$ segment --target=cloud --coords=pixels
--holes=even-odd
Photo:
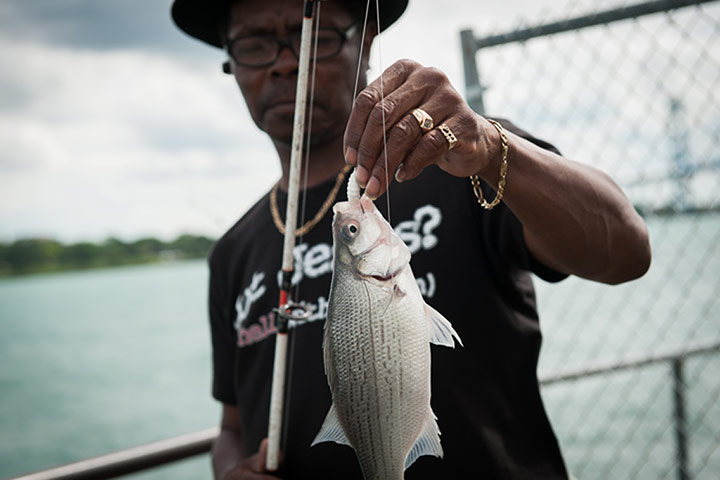
[[[35,234],[50,234],[65,239],[100,238],[106,235],[167,235],[187,230],[219,235],[279,177],[278,160],[268,139],[252,124],[233,79],[219,73],[224,53],[188,37],[172,24],[169,14],[171,1],[109,0],[39,0],[19,1],[0,0],[0,115],[0,240]],[[457,40],[458,24],[474,17],[478,7],[463,0],[449,0],[447,9],[429,16],[424,2],[412,2],[407,15],[382,38],[383,62],[374,62],[374,75],[398,58],[411,57],[446,70],[458,83],[461,76]],[[432,38],[417,35],[418,30],[433,32]]]
[[[232,79],[203,69],[197,70],[192,65],[178,63],[152,52],[128,51],[98,52],[65,48],[10,44],[0,41],[0,60],[4,64],[18,64],[18,68],[3,71],[0,76],[10,91],[23,91],[22,100],[16,99],[13,107],[7,107],[0,111],[0,118],[45,125],[57,132],[69,133],[77,126],[89,129],[83,138],[70,138],[74,143],[93,144],[99,137],[91,133],[106,126],[115,132],[114,142],[141,141],[159,148],[194,147],[214,148],[225,147],[236,142],[238,129],[251,129],[250,121],[238,114],[245,108]],[[210,139],[192,134],[192,130],[214,132]],[[0,98],[4,99],[10,95],[2,91]]]
[[[98,50],[121,49],[138,49],[171,52],[178,55],[201,55],[207,53],[207,49],[198,42],[182,42],[180,33],[170,19],[170,0],[159,1],[133,0],[33,0],[21,1],[3,0],[0,4],[0,36],[20,42],[30,42],[47,45]]]
[[[196,63],[178,61],[153,51],[119,49],[103,51],[0,40],[0,63],[18,67],[0,71],[1,83],[12,87],[0,92],[0,145],[0,238],[52,233],[63,238],[101,238],[111,232],[131,237],[133,231],[161,235],[191,231],[219,235],[279,174],[271,145],[252,123],[232,78],[220,74],[216,68],[196,68]],[[23,92],[21,98],[7,99],[9,92]],[[234,189],[228,185],[232,179],[238,186]],[[247,187],[242,184],[247,180],[254,182]]]
[[[277,179],[280,170],[272,144],[252,123],[233,79],[219,72],[225,53],[186,36],[173,25],[169,13],[171,1],[109,0],[0,0],[0,155],[0,240],[44,231],[65,239],[100,238],[110,233],[132,237],[147,234],[167,235],[185,230],[219,235]],[[492,2],[446,0],[440,10],[435,2],[412,0],[405,16],[383,35],[372,53],[370,79],[399,58],[411,58],[444,71],[461,94],[465,92],[458,31],[471,27],[476,35],[489,33],[497,22],[509,30],[520,12],[537,23],[540,13],[548,5],[565,15],[552,0]],[[510,96],[520,82],[511,78],[496,85]],[[585,10],[596,4],[587,0]]]

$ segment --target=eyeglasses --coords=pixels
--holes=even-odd
[[[238,37],[228,42],[226,49],[229,55],[237,65],[248,67],[260,67],[272,65],[278,58],[282,49],[287,46],[298,59],[301,39],[301,32],[296,32],[281,39],[273,35],[254,35]],[[311,59],[321,60],[339,54],[344,44],[357,30],[357,25],[354,24],[344,31],[331,27],[321,27],[313,31],[311,53]]]

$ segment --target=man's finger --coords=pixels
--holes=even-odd
[[[374,110],[378,112],[374,116],[378,116],[379,110],[375,110],[380,103],[383,98],[388,96],[406,81],[411,72],[412,62],[398,61],[382,73],[382,87],[379,77],[362,91],[355,100],[346,129],[344,139],[344,151],[347,162],[352,165],[356,165],[359,145],[368,122]]]
[[[379,151],[379,156],[374,163],[373,169],[367,182],[366,196],[374,199],[380,196],[388,187],[387,183],[391,181],[397,169],[422,135],[423,133],[420,128],[417,121],[413,115],[409,114],[404,117],[391,128],[387,138],[387,156],[383,150]]]
[[[404,164],[403,180],[408,180],[416,177],[427,165],[438,163],[449,151],[448,141],[440,131],[437,127],[422,137],[414,150],[410,152]]]
[[[266,438],[261,441],[259,449],[257,453],[252,459],[250,463],[250,467],[254,472],[261,473],[268,472],[266,465],[268,445],[268,439]]]

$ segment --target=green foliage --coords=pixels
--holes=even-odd
[[[27,273],[33,271],[35,265],[40,264],[51,266],[59,264],[63,251],[63,247],[58,241],[42,238],[35,239],[21,239],[11,244],[7,245],[3,244],[0,255],[0,272],[9,271],[12,273]]]
[[[6,276],[77,269],[94,268],[163,261],[202,258],[207,256],[213,241],[207,237],[184,234],[169,243],[153,238],[143,238],[133,242],[127,242],[114,238],[110,238],[99,244],[84,242],[65,245],[55,240],[42,238],[30,238],[20,239],[12,243],[0,243],[0,277]]]

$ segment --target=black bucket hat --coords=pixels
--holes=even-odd
[[[220,29],[222,20],[226,15],[232,0],[174,0],[171,10],[173,20],[179,28],[189,35],[216,47],[222,47],[222,39]],[[383,31],[398,19],[407,7],[408,0],[380,0],[380,31]],[[360,3],[365,4],[367,0],[336,0],[336,1]],[[375,0],[370,0],[372,18],[374,18]]]

